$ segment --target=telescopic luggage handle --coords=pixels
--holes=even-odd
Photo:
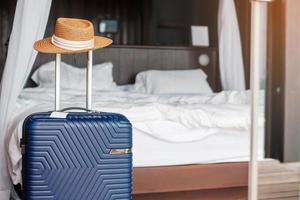
[[[59,112],[64,112],[72,110],[79,110],[89,112],[95,112],[93,111],[85,108],[79,107],[68,107],[66,108],[60,109]]]
[[[93,55],[93,51],[89,49],[88,54],[87,70],[86,75],[86,109],[88,110],[92,110],[92,75]],[[61,88],[60,86],[61,74],[61,54],[56,54],[55,67],[55,111],[59,111],[60,109]]]

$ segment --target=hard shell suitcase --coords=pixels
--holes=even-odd
[[[23,154],[23,199],[30,200],[54,200],[112,200],[116,199],[121,200],[127,200],[131,199],[132,178],[132,156],[131,152],[132,142],[132,131],[131,124],[125,116],[119,114],[90,111],[91,101],[91,66],[92,54],[90,50],[89,55],[87,90],[87,108],[85,112],[64,112],[70,109],[59,110],[59,86],[60,54],[56,54],[56,109],[60,112],[50,112],[36,113],[27,117],[23,125],[23,137],[21,142]]]

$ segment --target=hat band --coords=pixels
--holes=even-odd
[[[54,35],[53,35],[51,39],[51,43],[54,45],[63,49],[70,50],[79,50],[90,49],[94,48],[94,38],[90,40],[82,41],[77,41],[67,40],[63,38],[58,37]]]

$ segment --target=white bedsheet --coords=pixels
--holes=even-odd
[[[250,138],[249,133],[250,119],[249,92],[222,92],[217,94],[205,95],[153,95],[141,94],[117,90],[112,92],[94,91],[93,102],[93,108],[96,110],[122,113],[133,123],[133,164],[135,167],[158,166],[220,162],[245,161],[249,159],[249,144]],[[18,101],[7,135],[7,145],[9,164],[9,169],[14,183],[21,182],[21,154],[19,143],[22,133],[22,124],[25,117],[31,113],[36,112],[53,110],[54,95],[54,91],[50,89],[38,88],[32,89],[25,89],[22,93]],[[84,107],[85,96],[84,91],[76,90],[64,90],[62,93],[62,107],[77,106]],[[261,130],[259,155],[262,159],[263,151],[263,135]],[[260,124],[263,125],[263,112],[261,112],[260,119]]]

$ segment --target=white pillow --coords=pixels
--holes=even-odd
[[[71,65],[61,62],[61,88],[70,89],[75,89],[84,90],[86,83],[86,68],[77,68]],[[112,72],[113,66],[109,61],[105,63],[99,64],[93,66],[93,89],[100,90],[112,90],[116,88],[116,84],[113,80]],[[53,61],[45,64],[41,66],[35,71],[31,77],[32,80],[41,87],[50,88],[54,88],[55,84],[55,62]]]
[[[213,92],[209,85],[207,81],[207,75],[200,69],[193,70],[151,70],[138,73],[136,77],[135,90],[138,92],[154,94],[199,94],[203,93],[208,94],[214,93]]]

